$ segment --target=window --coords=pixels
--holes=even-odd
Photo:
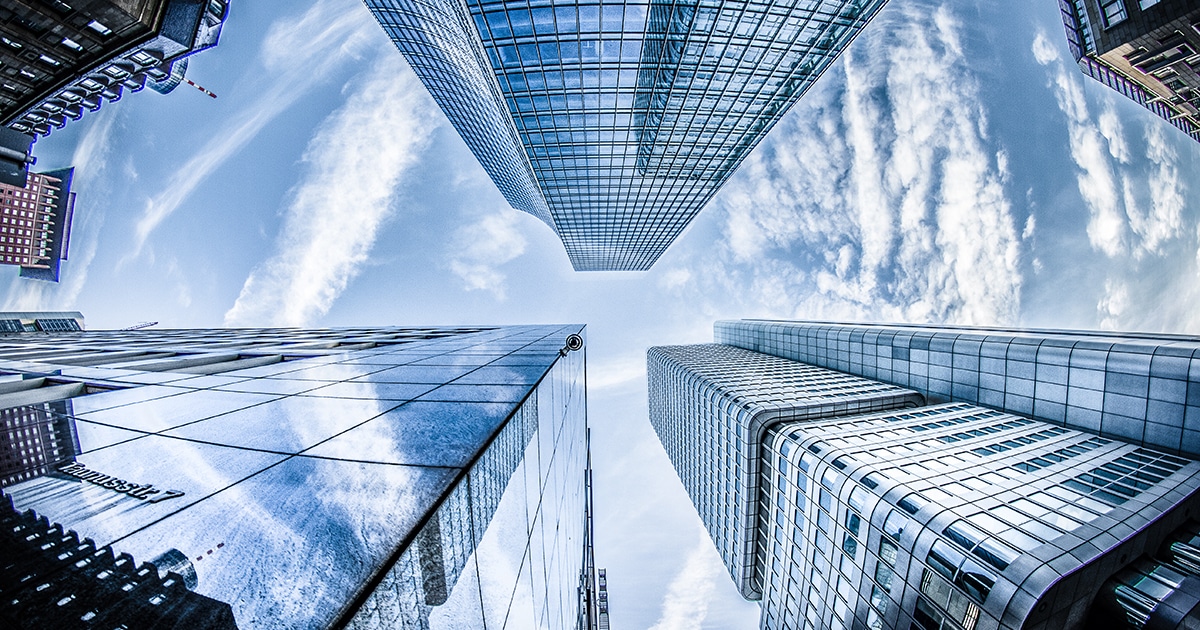
[[[909,520],[896,510],[892,510],[887,517],[884,524],[884,533],[898,542]]]
[[[1125,20],[1127,15],[1123,0],[1099,0],[1100,10],[1102,14],[1105,28],[1111,27]]]
[[[1019,557],[1019,553],[1007,545],[989,536],[965,521],[959,520],[948,526],[943,532],[946,537],[1000,571],[1004,570]]]
[[[1152,7],[1160,2],[1160,0],[1139,0],[1139,5],[1142,10],[1148,9]]]
[[[101,23],[97,21],[93,20],[87,24],[87,27],[90,28],[100,34],[105,36],[110,35],[112,31],[108,27]]]
[[[898,502],[898,506],[910,514],[915,514],[923,507],[930,502],[923,496],[914,492],[904,497]]]

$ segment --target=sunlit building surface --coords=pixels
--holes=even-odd
[[[126,93],[139,91],[148,86],[166,93],[181,81],[187,56],[215,46],[228,11],[227,0],[80,0],[61,1],[10,0],[0,6],[0,124],[34,137],[44,136],[91,111],[97,111],[105,101],[117,101]]]
[[[584,375],[581,326],[508,326],[500,327],[89,331],[0,336],[0,416],[3,426],[0,558],[0,620],[12,627],[316,628],[573,628],[595,623],[596,599],[587,525],[587,452]]]
[[[1200,7],[1193,0],[1058,0],[1070,50],[1084,74],[1117,91],[1153,112],[1196,140],[1200,140]]]
[[[1053,397],[1050,387],[1025,389],[1020,380],[1050,379],[1064,343],[1068,350],[1061,374],[1071,379],[1071,347],[1082,353],[1078,385],[1097,382],[1086,371],[1099,370],[1102,410],[1107,382],[1128,384],[1139,364],[1122,353],[1145,354],[1143,406],[1150,406],[1171,364],[1185,396],[1200,384],[1188,371],[1200,339],[1110,334],[752,321],[717,322],[717,344],[653,348],[648,353],[650,420],[744,597],[762,600],[762,628],[981,629],[1006,628],[1184,628],[1200,621],[1200,521],[1192,520],[1200,506],[1200,462],[1178,448],[1083,429],[1078,423],[1014,412],[990,397],[964,395],[968,372],[1015,407],[1027,396],[1037,408]],[[845,392],[829,384],[859,381],[896,394],[891,405],[845,403]],[[1185,404],[1174,415],[1154,406],[1153,421],[1184,425]],[[750,541],[742,553],[725,554],[731,530]],[[1012,350],[998,363],[983,361],[999,346]],[[1092,355],[1102,345],[1105,359],[1098,368]],[[1132,405],[1116,423],[1133,423]],[[822,405],[830,412],[821,416],[807,412]],[[975,363],[964,361],[973,343]],[[1061,413],[1074,418],[1066,402]]]
[[[559,235],[576,270],[647,270],[717,191],[756,144],[823,73],[886,0],[805,0],[776,3],[699,1],[549,2],[367,0],[367,4],[510,204],[541,219]]]

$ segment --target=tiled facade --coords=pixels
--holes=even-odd
[[[718,321],[714,344],[648,350],[650,419],[742,594],[763,601],[761,628],[902,628],[952,630],[1173,627],[1194,621],[1200,591],[1200,535],[1200,462],[1150,443],[1145,429],[1135,438],[1112,434],[1119,423],[1183,423],[1183,412],[1173,419],[1148,411],[1167,401],[1149,393],[1187,389],[1191,350],[1200,340],[1178,336],[761,321]],[[756,423],[757,439],[741,439],[757,404],[833,407],[838,393],[821,382],[798,377],[817,369],[824,373],[903,389],[919,404],[871,410],[842,405],[829,414],[772,419]],[[1103,405],[1108,395],[1130,397],[1134,380],[1144,388],[1140,416],[1129,405],[1105,434],[1077,426],[1077,387],[1099,392],[1101,418],[1117,410]],[[748,531],[749,554],[728,554],[730,532]]]
[[[710,345],[653,347],[648,353],[650,419],[729,571],[744,596],[757,600],[761,591],[754,574],[759,486],[759,447],[767,428],[779,422],[798,421],[920,405],[923,399],[913,391],[714,343]]]
[[[511,205],[539,217],[558,233],[576,270],[648,270],[774,124],[799,99],[881,7],[885,0],[806,0],[780,3],[634,0],[614,2],[504,0],[366,0],[371,9]]]
[[[1178,527],[1185,511],[1200,508],[1200,463],[961,402],[910,410],[810,423],[785,423],[772,429],[766,442],[760,512],[764,536],[757,566],[764,586],[762,627],[903,628],[962,628],[966,630],[1084,627],[1093,597],[1111,574],[1103,555],[1137,557],[1146,546],[1145,525],[1162,520]],[[1070,583],[1069,596],[1058,595]]]
[[[503,327],[92,331],[0,337],[0,406],[33,399],[74,433],[73,453],[33,478],[9,479],[2,492],[17,513],[30,510],[111,557],[153,559],[160,577],[144,588],[165,588],[185,578],[198,601],[225,602],[239,628],[310,628],[576,627],[585,539],[584,485],[587,461],[583,351],[567,351],[567,337],[582,332],[581,326],[507,326]],[[156,560],[173,550],[181,560],[168,568]]]
[[[715,339],[719,342],[919,390],[931,402],[960,401],[973,403],[1189,457],[1200,457],[1200,338],[1181,336],[1069,331],[796,322],[757,320],[730,320],[715,323]]]

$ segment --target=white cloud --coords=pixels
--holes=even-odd
[[[1091,120],[1082,84],[1082,76],[1073,67],[1069,69],[1042,30],[1036,34],[1032,47],[1034,55],[1039,63],[1050,68],[1052,73],[1051,82],[1060,109],[1067,117],[1070,153],[1078,168],[1077,186],[1090,214],[1087,230],[1089,241],[1094,248],[1110,256],[1118,255],[1124,250],[1125,232],[1122,186],[1110,160],[1128,156],[1122,131],[1110,104],[1102,113],[1102,128]]]
[[[1111,279],[1105,281],[1104,293],[1097,306],[1100,316],[1100,329],[1113,330],[1125,328],[1122,324],[1123,319],[1131,303],[1128,287],[1122,283]]]
[[[1177,142],[1184,141],[1167,123],[1122,101],[1123,97],[1102,86],[1090,83],[1070,61],[1053,51],[1045,32],[1036,33],[1032,48],[1035,57],[1047,70],[1050,86],[1065,116],[1071,157],[1075,164],[1077,185],[1089,218],[1086,230],[1090,245],[1110,264],[1092,263],[1096,268],[1106,268],[1102,293],[1095,286],[1096,323],[1106,329],[1174,330],[1195,328],[1194,318],[1184,297],[1192,293],[1191,283],[1179,279],[1194,275],[1193,263],[1176,261],[1180,241],[1191,237],[1185,235],[1188,182],[1182,176]],[[1143,125],[1143,143],[1127,126]],[[1087,95],[1091,90],[1100,104],[1089,109]],[[1100,112],[1094,118],[1089,110]]]
[[[1075,67],[1065,64],[1057,52],[1049,54],[1051,47],[1045,32],[1038,32],[1033,43],[1034,57],[1049,69],[1052,85],[1061,111],[1066,115],[1071,154],[1078,168],[1077,177],[1078,188],[1091,216],[1086,231],[1093,247],[1111,257],[1131,254],[1136,259],[1159,253],[1166,242],[1182,234],[1185,184],[1179,175],[1177,152],[1166,137],[1165,122],[1144,116],[1146,149],[1145,160],[1138,160],[1128,141],[1115,104],[1116,95],[1105,93],[1099,115],[1092,121],[1083,88],[1084,78]]]
[[[617,388],[636,382],[644,383],[646,372],[646,362],[644,354],[640,351],[632,354],[623,355],[605,360],[595,360],[589,370],[587,385],[589,391],[596,392],[602,389]]]
[[[1166,138],[1168,131],[1165,125],[1152,120],[1146,129],[1147,157],[1151,168],[1148,183],[1151,210],[1146,214],[1129,212],[1130,227],[1141,239],[1138,253],[1158,253],[1165,242],[1182,234],[1186,186],[1180,175],[1175,147]]]
[[[518,226],[515,211],[504,210],[497,213],[487,215],[478,221],[459,228],[456,232],[452,242],[450,265],[450,270],[463,280],[465,288],[469,290],[485,290],[491,292],[497,299],[504,300],[506,293],[506,275],[498,268],[525,253],[527,243]]]
[[[689,553],[684,565],[669,586],[663,602],[661,616],[650,630],[699,630],[708,614],[709,602],[714,592],[716,579],[727,579],[721,561],[706,534],[701,530],[697,543]]]
[[[150,198],[135,228],[135,242],[123,264],[140,255],[153,231],[188,199],[202,181],[251,141],[263,128],[327,77],[331,71],[347,60],[360,57],[365,44],[383,37],[378,24],[360,4],[348,0],[315,3],[305,14],[279,21],[270,30],[260,52],[263,68],[261,72],[266,79],[257,96],[249,105],[227,117],[226,121],[203,147],[176,171],[159,193]]]
[[[659,279],[659,285],[667,289],[677,289],[686,285],[691,279],[691,271],[685,268],[680,267],[666,270]]]
[[[304,159],[308,171],[288,205],[274,255],[257,267],[247,278],[234,306],[225,314],[226,325],[306,325],[323,315],[367,260],[379,227],[391,213],[400,183],[419,158],[439,120],[436,109],[414,74],[390,46],[373,61],[374,67],[356,86],[343,105],[322,123],[310,141]]]
[[[1008,156],[989,140],[985,102],[962,45],[962,22],[945,6],[898,5],[881,14],[860,39],[746,162],[718,197],[717,205],[726,212],[727,260],[701,261],[695,279],[710,279],[701,292],[721,283],[746,296],[745,310],[784,317],[956,321],[962,323],[1015,322],[1021,285],[1019,238],[1006,190]]]

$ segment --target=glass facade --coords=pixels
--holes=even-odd
[[[583,352],[567,351],[567,337],[582,332],[581,326],[507,326],[491,328],[408,328],[95,331],[0,339],[0,406],[41,397],[43,402],[5,412],[4,479],[0,519],[31,536],[0,536],[1,556],[24,558],[4,569],[5,614],[40,627],[173,623],[182,627],[299,628],[342,626],[357,628],[575,627],[580,615],[579,586],[585,570],[585,487],[587,455]],[[29,540],[57,540],[41,552],[23,551]]]
[[[793,0],[783,3],[714,0],[601,2],[529,0],[450,2],[446,0],[366,0],[369,7],[512,206],[540,217],[559,235],[576,270],[648,270],[757,143],[815,81],[882,5],[885,0]]]
[[[1088,385],[1105,395],[1109,386],[1130,388],[1140,368],[1146,392],[1163,392],[1163,379],[1186,382],[1191,351],[1200,339],[1177,336],[788,322],[717,322],[717,344],[649,349],[648,360],[650,419],[743,595],[763,600],[761,628],[904,628],[942,630],[1174,627],[1200,619],[1200,555],[1194,551],[1200,525],[1193,516],[1200,507],[1200,462],[1137,439],[1101,433],[1034,415],[1057,390],[1040,384]],[[852,377],[859,383],[891,386],[911,397],[903,404],[869,409],[840,403],[834,382]],[[752,423],[756,406],[809,407],[826,402],[827,415],[765,416]],[[731,522],[750,530],[746,556],[725,553]],[[825,379],[803,378],[817,368]],[[1183,416],[1154,420],[1183,424]],[[1000,394],[982,401],[984,389]],[[758,438],[745,438],[753,423]]]

